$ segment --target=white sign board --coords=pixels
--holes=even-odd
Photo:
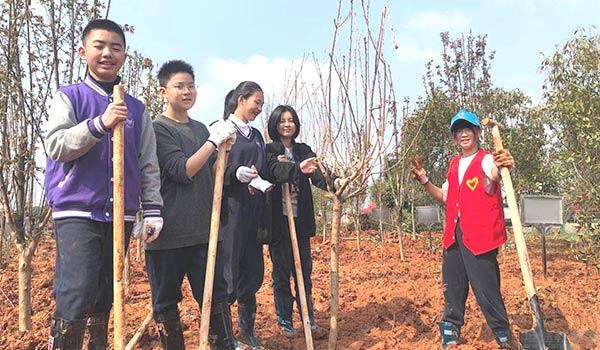
[[[524,225],[563,225],[563,197],[558,196],[538,195],[521,195],[521,217]]]
[[[438,206],[416,206],[415,209],[415,215],[416,223],[419,224],[431,225],[435,224],[440,223],[440,215]]]

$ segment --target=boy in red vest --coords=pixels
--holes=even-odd
[[[500,290],[500,275],[497,257],[498,248],[506,241],[506,234],[500,185],[500,167],[514,167],[514,160],[507,149],[494,154],[479,148],[479,141],[481,134],[478,115],[461,108],[451,120],[450,127],[454,140],[462,148],[462,153],[454,157],[450,162],[446,180],[441,188],[430,182],[424,169],[417,165],[412,169],[413,175],[425,188],[433,198],[446,205],[446,221],[443,239],[444,247],[442,273],[443,278],[445,306],[440,328],[443,350],[457,345],[460,337],[460,328],[464,322],[465,303],[467,298],[470,284],[488,325],[493,332],[500,349],[514,349],[506,310]]]

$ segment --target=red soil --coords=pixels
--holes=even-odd
[[[440,349],[437,325],[443,305],[441,279],[441,250],[427,250],[426,240],[413,240],[406,238],[405,243],[406,260],[400,262],[397,243],[378,244],[367,240],[362,242],[362,251],[358,252],[354,240],[345,240],[340,250],[340,304],[338,349]],[[542,278],[539,245],[537,241],[529,243],[534,276],[545,317],[546,330],[566,332],[574,349],[600,349],[600,271],[595,267],[572,258],[573,253],[562,241],[548,241],[548,278]],[[17,261],[14,255],[0,272],[0,349],[45,349],[49,322],[53,308],[51,293],[54,264],[54,244],[51,238],[45,238],[40,245],[33,262],[32,300],[33,308],[33,330],[24,334],[17,332]],[[502,290],[515,336],[532,328],[532,319],[522,283],[517,257],[514,248],[499,255],[502,278]],[[270,260],[265,252],[266,275],[264,284],[258,295],[259,304],[256,329],[268,349],[304,349],[304,339],[302,333],[290,340],[280,335],[276,326],[270,279]],[[126,299],[127,337],[131,336],[148,313],[150,301],[149,288],[142,262],[135,261],[135,254],[132,248],[132,276]],[[320,244],[320,238],[313,240],[314,261],[313,294],[317,321],[322,327],[329,328],[329,246]],[[459,349],[496,349],[495,343],[471,294],[467,303],[466,322],[462,330],[463,342]],[[180,308],[187,348],[196,348],[199,343],[199,312],[188,285],[184,283],[184,300]],[[136,348],[141,349],[160,349],[155,327],[152,323]],[[315,341],[315,349],[327,349],[327,338]],[[300,328],[301,324],[296,315],[295,325]],[[234,309],[234,329],[237,329],[235,315]]]

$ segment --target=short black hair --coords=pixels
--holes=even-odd
[[[234,113],[237,107],[237,102],[240,96],[246,99],[253,95],[256,92],[263,92],[262,88],[256,83],[252,81],[243,81],[233,90],[232,90],[226,95],[224,105],[224,119],[227,119],[230,114]]]
[[[172,76],[178,73],[187,73],[195,80],[194,72],[191,65],[181,60],[170,60],[162,65],[158,72],[158,79],[160,87],[165,87]]]
[[[268,133],[271,140],[275,141],[280,142],[281,140],[277,127],[281,119],[281,116],[286,112],[290,112],[293,120],[296,127],[295,132],[292,137],[293,141],[299,135],[300,129],[300,123],[299,118],[296,111],[292,107],[288,105],[278,105],[272,112],[269,118],[268,123]]]
[[[94,30],[104,30],[115,33],[121,36],[123,42],[123,46],[126,47],[126,41],[124,32],[122,28],[115,22],[111,20],[107,19],[97,19],[89,22],[84,29],[82,35],[82,42],[84,45],[89,33]]]

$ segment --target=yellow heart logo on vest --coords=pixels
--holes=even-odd
[[[467,180],[466,185],[472,190],[470,191],[474,191],[478,184],[478,177],[474,177],[471,179]]]

